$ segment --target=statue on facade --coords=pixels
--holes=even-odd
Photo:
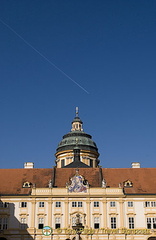
[[[104,178],[102,181],[102,188],[106,188],[106,182]]]

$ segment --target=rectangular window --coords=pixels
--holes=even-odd
[[[82,202],[78,202],[74,201],[76,202],[72,202],[72,207],[82,207],[83,205],[83,203]]]
[[[82,207],[82,202],[78,202],[78,207]]]
[[[38,221],[38,229],[43,229],[44,225],[44,218],[39,218]]]
[[[147,229],[151,229],[152,227],[151,222],[151,218],[147,218]]]
[[[0,208],[8,208],[9,207],[9,203],[7,202],[0,202]]]
[[[111,229],[116,229],[116,217],[111,217]]]
[[[94,160],[90,159],[90,167],[93,167],[93,161]]]
[[[129,229],[134,229],[134,218],[133,217],[129,217],[128,221],[129,219]]]
[[[94,217],[94,229],[99,229],[100,227],[99,221],[99,217]]]
[[[27,228],[26,219],[27,218],[21,218],[21,229],[26,229]]]
[[[56,217],[55,220],[55,229],[60,228],[61,228],[61,222],[60,224],[61,220],[60,217]]]
[[[149,202],[151,201],[146,201],[144,205],[146,206],[144,207],[156,207],[156,201],[153,201]]]
[[[8,228],[8,218],[3,217],[5,218],[0,218],[0,230],[4,230]]]
[[[21,208],[26,208],[27,206],[27,202],[21,202],[20,205]]]
[[[145,207],[150,207],[150,202],[148,201],[145,202]]]
[[[77,207],[77,202],[72,202],[72,207]]]
[[[65,165],[65,159],[62,159],[61,162],[61,167],[62,169]]]
[[[4,202],[4,208],[8,208],[9,207],[9,203],[8,202]]]
[[[151,202],[151,207],[156,207],[156,202],[151,201],[153,202]]]
[[[147,218],[147,229],[156,229],[156,218]]]
[[[133,207],[133,202],[131,201],[128,202],[128,207]]]
[[[3,218],[3,229],[7,229],[8,223],[8,219],[7,218]]]
[[[110,203],[110,207],[115,207],[116,205],[115,201],[111,201]]]
[[[44,202],[39,202],[39,207],[42,207],[40,208],[44,207]]]
[[[56,202],[55,206],[57,207],[61,207],[61,202]]]
[[[156,218],[153,218],[153,229],[156,229]]]
[[[97,201],[94,202],[94,207],[99,207],[99,202]]]

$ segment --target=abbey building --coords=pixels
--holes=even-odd
[[[58,145],[55,155],[56,157],[54,168],[42,169],[35,169],[33,163],[26,162],[23,169],[0,169],[0,240],[26,240],[30,239],[41,240],[72,240],[76,239],[89,240],[156,240],[156,168],[141,168],[139,163],[132,163],[132,168],[123,168],[117,169],[101,168],[99,165],[99,153],[96,144],[92,139],[92,136],[84,132],[83,128],[83,124],[77,113],[72,123],[71,131],[64,136]],[[78,223],[80,227],[77,232]]]

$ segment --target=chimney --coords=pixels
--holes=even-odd
[[[32,162],[28,162],[24,163],[24,168],[26,169],[30,169],[34,168],[34,163]]]
[[[131,168],[140,168],[140,163],[138,162],[132,162],[131,166],[133,167]]]

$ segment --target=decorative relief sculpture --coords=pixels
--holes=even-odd
[[[88,181],[84,179],[81,175],[78,174],[78,170],[76,170],[76,175],[70,179],[70,183],[66,183],[66,187],[67,187],[69,192],[87,192],[88,185]]]

